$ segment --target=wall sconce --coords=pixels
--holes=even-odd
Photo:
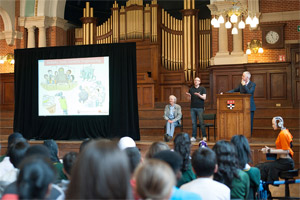
[[[248,42],[246,53],[246,54],[250,55],[248,54],[255,53],[253,54],[259,53],[263,53],[262,42],[259,40],[251,40],[251,42]]]
[[[14,65],[15,61],[14,58],[14,54],[10,53],[8,53],[8,54],[4,56],[0,56],[0,64],[4,64],[5,62],[9,64]]]

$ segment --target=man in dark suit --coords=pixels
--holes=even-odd
[[[252,137],[253,124],[254,112],[256,109],[256,107],[254,101],[254,93],[256,85],[255,83],[250,81],[251,76],[250,72],[246,71],[244,72],[243,73],[241,82],[238,86],[238,87],[232,90],[228,91],[230,93],[236,92],[240,92],[242,94],[251,94],[250,101],[251,121],[251,135]]]

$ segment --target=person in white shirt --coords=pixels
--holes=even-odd
[[[196,193],[200,195],[203,200],[212,200],[210,199],[219,200],[230,200],[230,189],[226,185],[213,180],[213,176],[215,172],[217,172],[218,168],[216,156],[215,152],[208,148],[201,148],[197,150],[192,154],[192,166],[194,171],[198,178],[194,180],[181,186],[180,189]]]

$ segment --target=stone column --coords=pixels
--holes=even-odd
[[[39,41],[38,46],[40,47],[44,47],[48,46],[46,44],[46,28],[44,27],[39,27]]]
[[[234,55],[242,55],[244,54],[242,44],[242,30],[240,29],[238,29],[238,34],[233,35],[233,50],[231,54]],[[237,25],[234,26],[237,27]]]
[[[33,26],[28,28],[27,27],[28,33],[28,37],[27,48],[35,48],[35,27]]]
[[[219,46],[219,51],[218,49],[217,55],[229,55],[228,48],[228,44],[227,29],[225,27],[225,23],[221,24],[220,23],[219,32],[219,36],[218,40]]]

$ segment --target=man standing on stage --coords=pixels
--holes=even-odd
[[[205,140],[206,142],[206,132],[203,119],[204,105],[204,100],[206,100],[206,90],[204,87],[200,86],[201,81],[199,77],[196,77],[194,80],[194,86],[193,86],[188,90],[190,91],[185,93],[189,96],[190,96],[191,100],[191,110],[192,126],[193,130],[192,133],[191,142],[195,142],[197,137],[197,116],[198,116],[202,134],[204,142]]]
[[[230,93],[236,92],[240,92],[242,94],[251,94],[250,101],[251,121],[251,135],[252,137],[253,124],[254,112],[256,109],[256,107],[254,101],[254,93],[256,85],[255,83],[250,81],[251,76],[250,72],[246,71],[244,72],[243,73],[241,82],[238,86],[238,87],[232,90],[228,91]]]

